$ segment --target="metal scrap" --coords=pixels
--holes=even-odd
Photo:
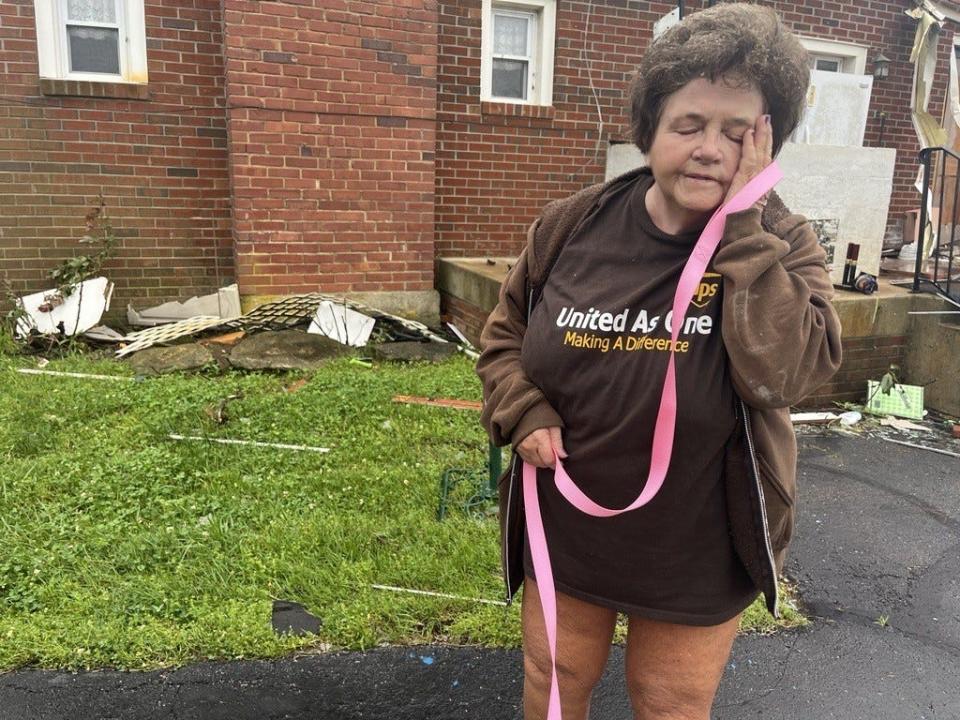
[[[829,424],[840,419],[840,416],[831,412],[808,412],[804,413],[791,413],[790,417],[793,424]]]
[[[192,335],[206,329],[220,325],[223,321],[221,317],[205,316],[201,316],[177,322],[155,326],[128,334],[124,340],[129,343],[117,350],[115,354],[119,358],[150,347],[157,344],[169,342],[187,336]]]
[[[948,456],[960,458],[960,453],[950,451],[904,441],[894,439],[887,437],[882,437],[884,441],[899,445],[920,449]]]
[[[392,339],[420,339],[427,338],[435,342],[448,343],[448,340],[433,332],[422,323],[385,312],[353,300],[320,293],[307,293],[286,297],[260,306],[243,316],[223,323],[224,327],[237,329],[252,330],[264,329],[269,330],[289,329],[313,319],[321,302],[327,301],[345,307],[374,318],[379,324],[388,326],[388,333]]]

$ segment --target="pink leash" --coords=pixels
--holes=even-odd
[[[671,460],[676,420],[676,386],[674,349],[690,303],[703,275],[721,240],[727,215],[749,208],[783,178],[782,172],[774,162],[753,179],[730,201],[715,212],[703,231],[682,272],[673,303],[671,350],[654,434],[649,475],[641,493],[630,505],[621,509],[609,509],[594,502],[582,492],[569,476],[557,456],[554,482],[565,499],[582,512],[595,517],[610,517],[642,507],[654,498],[663,484]],[[547,720],[561,720],[561,709],[556,667],[557,616],[555,587],[539,503],[535,467],[523,463],[523,491],[532,561],[539,589],[551,659],[552,676]]]

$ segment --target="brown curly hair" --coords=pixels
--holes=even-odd
[[[729,3],[715,6],[687,17],[651,44],[644,56],[628,91],[630,103],[632,140],[644,154],[649,151],[667,98],[693,80],[701,78],[755,88],[762,94],[772,121],[775,156],[801,120],[810,76],[808,55],[798,39],[786,28],[773,10],[749,3]]]

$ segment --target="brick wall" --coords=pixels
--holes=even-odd
[[[908,338],[904,336],[879,336],[875,337],[844,338],[842,342],[843,352],[843,363],[841,368],[827,384],[818,389],[801,403],[801,407],[828,407],[837,402],[852,402],[863,404],[866,398],[867,381],[880,379],[887,371],[891,364],[896,364],[903,368],[905,362]]]
[[[485,312],[475,305],[451,294],[440,291],[440,301],[442,310],[441,321],[453,323],[475,346],[479,347],[479,339],[489,313]]]
[[[76,240],[84,234],[84,217],[102,191],[111,220],[122,239],[118,257],[109,263],[106,274],[117,283],[112,314],[120,314],[128,300],[149,299],[149,304],[211,290],[232,278],[221,33],[219,0],[148,0],[146,6],[149,82],[145,95],[123,86],[96,87],[47,83],[46,92],[73,92],[127,95],[121,98],[75,97],[40,93],[33,0],[4,0],[0,5],[0,272],[8,277],[17,293],[49,288],[46,272],[61,260],[80,251]]]
[[[527,225],[548,201],[570,194],[603,178],[607,140],[621,136],[627,121],[622,93],[652,33],[652,23],[672,7],[667,3],[570,0],[558,3],[553,107],[546,111],[480,101],[480,1],[439,0],[439,55],[436,243],[438,256],[513,255],[519,252]],[[603,133],[599,135],[598,100],[603,117]],[[597,99],[590,86],[591,73]]]
[[[433,239],[436,88],[436,13],[433,0],[270,2],[224,0],[224,27],[237,271],[243,294],[266,295],[305,291],[420,291],[433,289]]]
[[[438,256],[515,255],[522,247],[525,229],[546,203],[603,179],[607,143],[628,140],[625,89],[652,35],[652,23],[677,4],[636,0],[574,0],[558,3],[553,108],[535,109],[480,102],[480,2],[440,0],[436,243]],[[889,78],[876,81],[865,145],[897,148],[898,155],[889,223],[895,226],[906,210],[919,206],[918,196],[912,187],[916,174],[919,145],[908,113],[912,71],[909,59],[916,23],[902,12],[914,4],[908,0],[875,0],[853,3],[842,0],[758,0],[775,8],[798,34],[861,44],[868,47],[867,73],[873,71],[873,60],[880,51],[891,59]],[[930,111],[940,118],[946,85],[945,69],[952,35],[949,22],[941,40],[941,56]],[[687,0],[689,12],[704,4],[699,0]],[[886,113],[882,140],[880,113]],[[596,102],[590,86],[590,77],[597,92]],[[601,130],[597,102],[604,122]]]

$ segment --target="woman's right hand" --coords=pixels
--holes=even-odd
[[[533,431],[516,445],[515,449],[524,461],[536,467],[553,468],[555,464],[554,450],[561,459],[568,457],[563,447],[561,427],[556,427],[542,428]]]

